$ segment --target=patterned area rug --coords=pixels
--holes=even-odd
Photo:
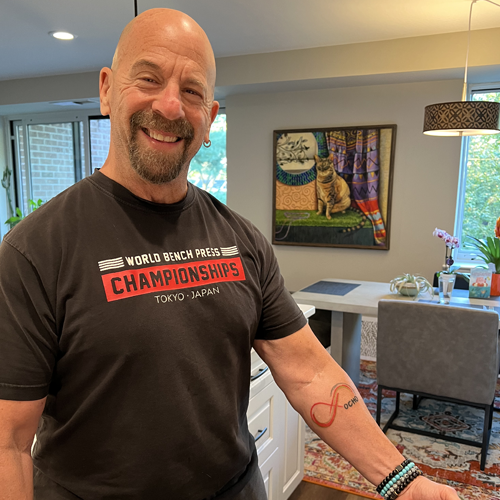
[[[430,479],[453,486],[463,500],[489,500],[500,499],[500,412],[495,412],[485,471],[479,469],[480,448],[473,447],[422,436],[411,433],[389,430],[387,434],[389,438],[405,457],[413,460]],[[417,412],[412,411],[412,396],[401,394],[401,411],[395,422],[403,425],[416,427],[439,433],[451,433],[466,439],[481,440],[482,435],[484,412],[475,408],[427,399],[422,400]],[[333,451],[310,429],[306,427],[306,440],[305,473],[304,480],[369,498],[380,499],[374,487],[341,457]],[[376,372],[376,363],[371,361],[362,361],[359,390],[372,415],[375,416],[377,395]],[[386,392],[383,399],[381,425],[385,424],[394,407],[394,393]],[[500,408],[500,382],[497,387],[496,407]]]

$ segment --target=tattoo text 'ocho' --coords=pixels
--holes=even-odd
[[[311,408],[311,417],[314,423],[321,427],[329,427],[334,421],[336,417],[338,407],[347,410],[359,401],[353,390],[348,384],[343,383],[339,383],[332,388],[331,395],[331,402],[328,403],[322,402],[315,403]]]

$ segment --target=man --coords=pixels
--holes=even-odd
[[[0,489],[2,500],[33,498],[44,500],[75,499],[264,499],[265,495],[245,417],[249,390],[250,352],[252,345],[269,365],[278,384],[313,429],[375,485],[381,483],[404,459],[375,424],[352,382],[320,345],[285,288],[270,245],[250,223],[186,181],[189,162],[203,143],[209,144],[209,130],[219,107],[214,100],[215,61],[206,33],[189,17],[174,10],[154,9],[141,14],[123,30],[111,68],[103,68],[100,77],[101,112],[111,118],[111,146],[104,168],[44,205],[7,235],[0,247]],[[400,494],[402,500],[457,500],[454,490],[417,476]],[[30,452],[35,431],[37,438],[32,460]]]

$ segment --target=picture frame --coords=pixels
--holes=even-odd
[[[288,245],[334,247],[380,250],[389,250],[392,188],[397,125],[364,125],[360,126],[281,130],[273,131],[273,227],[272,244],[277,245]]]

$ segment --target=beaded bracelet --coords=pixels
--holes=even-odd
[[[376,489],[378,493],[381,493],[382,489],[386,486],[389,481],[393,479],[396,475],[402,471],[404,467],[405,467],[412,462],[406,458],[403,463],[399,465],[381,482]]]
[[[390,497],[395,498],[418,474],[418,468],[412,463],[410,463],[386,485],[380,494],[388,498]],[[396,493],[395,497],[392,493]]]
[[[409,460],[405,460],[402,464],[398,466],[381,482],[377,488],[377,492],[387,500],[394,500],[413,480],[421,474],[421,472],[415,464]]]
[[[415,465],[411,470],[404,474],[404,476],[398,480],[395,484],[386,491],[385,495],[385,500],[395,500],[402,491],[417,477],[422,473]]]
[[[396,487],[401,479],[405,477],[408,472],[412,471],[415,466],[414,462],[410,462],[408,465],[404,466],[402,470],[394,475],[394,477],[388,481],[388,482],[380,492],[381,496],[385,496],[390,490],[394,491]]]

